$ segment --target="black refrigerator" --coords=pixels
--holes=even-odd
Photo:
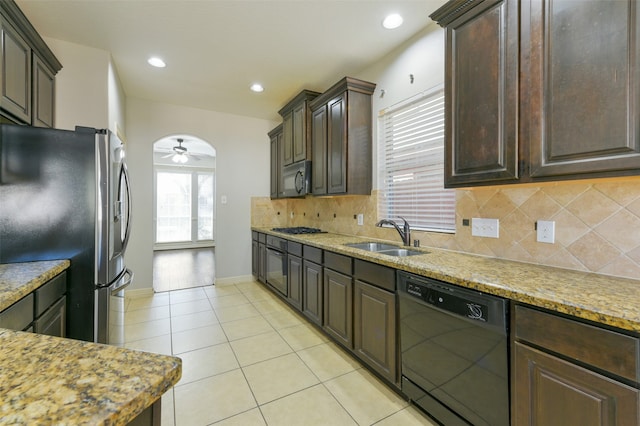
[[[102,343],[121,344],[124,337],[118,331],[122,324],[113,314],[115,304],[123,301],[123,290],[133,279],[133,273],[126,268],[124,256],[131,229],[131,200],[124,147],[116,135],[109,131],[76,126],[75,131],[39,128],[7,124],[1,124],[0,129],[0,263],[9,263],[61,259],[69,259],[71,263],[68,271],[66,337]]]

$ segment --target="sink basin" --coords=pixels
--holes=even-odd
[[[427,253],[426,252],[401,248],[395,245],[383,243],[373,242],[366,242],[362,243],[357,243],[345,244],[346,246],[363,250],[374,252],[391,256],[403,257],[408,256],[423,254]]]
[[[393,256],[402,257],[415,255],[426,254],[426,252],[425,252],[414,250],[398,248],[394,248],[396,249],[382,250],[377,251],[377,253]]]
[[[390,244],[374,242],[363,242],[365,243],[360,243],[344,244],[349,247],[365,250],[367,251],[378,252],[384,250],[389,250],[398,249],[398,247],[394,245]]]

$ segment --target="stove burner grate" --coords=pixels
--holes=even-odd
[[[279,232],[289,234],[305,234],[326,233],[320,229],[316,228],[304,227],[285,227],[283,228],[273,228],[272,231]]]

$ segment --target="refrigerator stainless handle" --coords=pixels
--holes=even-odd
[[[131,204],[132,198],[128,171],[126,166],[124,162],[122,164],[121,171],[120,186],[124,183],[125,187],[127,200],[126,205],[127,211],[124,237],[122,241],[122,251],[124,252],[127,246],[131,231],[131,213],[132,209]],[[122,193],[119,188],[118,194]]]
[[[116,293],[122,290],[131,284],[133,280],[134,274],[131,270],[127,268],[124,273],[125,276],[122,281],[121,284],[111,289],[111,293]]]

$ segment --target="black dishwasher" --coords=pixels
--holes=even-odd
[[[508,300],[431,279],[398,271],[398,279],[402,380],[402,390],[410,399],[443,425],[477,425],[496,426],[509,425],[508,308]]]

